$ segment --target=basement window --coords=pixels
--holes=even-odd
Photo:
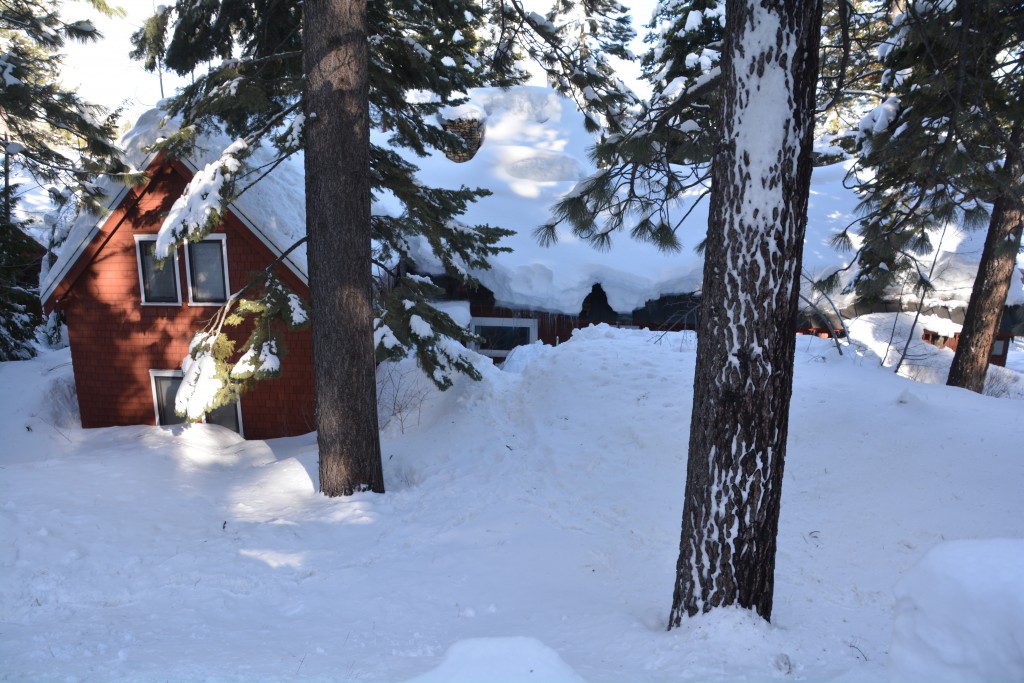
[[[181,305],[179,285],[177,253],[172,253],[167,259],[158,259],[155,254],[156,236],[135,235],[135,239],[142,303],[149,305]]]
[[[158,426],[167,426],[185,423],[185,418],[176,415],[174,409],[175,397],[183,379],[182,371],[166,370],[150,370],[156,421]],[[205,415],[203,422],[224,427],[242,435],[240,411],[240,405],[236,402],[211,411]]]
[[[505,359],[513,348],[520,345],[530,344],[538,339],[538,327],[536,319],[527,318],[476,317],[472,319],[471,328],[472,332],[483,338],[480,342],[474,345],[474,349],[483,355],[499,361]]]
[[[226,302],[228,289],[226,249],[226,235],[208,235],[201,242],[191,242],[186,245],[186,267],[189,285],[189,300],[191,305],[220,305]]]

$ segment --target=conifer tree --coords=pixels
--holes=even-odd
[[[824,2],[818,90],[818,137],[833,136],[848,153],[854,151],[854,133],[864,115],[885,99],[880,86],[882,68],[877,55],[879,46],[884,42],[888,32],[889,18],[885,4],[882,0],[828,0]]]
[[[625,228],[634,238],[653,243],[664,249],[679,249],[677,230],[696,201],[683,195],[694,190],[699,198],[707,194],[710,164],[719,140],[717,90],[719,85],[721,41],[724,35],[724,3],[717,0],[661,0],[656,8],[647,41],[653,43],[643,60],[644,76],[653,86],[650,101],[639,103],[617,128],[608,130],[592,151],[598,169],[555,207],[553,220],[537,231],[542,242],[554,242],[558,225],[566,223],[576,236],[589,240],[596,248],[609,248],[612,233]]]
[[[904,11],[896,16],[890,35],[881,52],[886,70],[881,84],[889,90],[889,98],[861,122],[863,140],[860,164],[873,172],[859,188],[866,196],[859,233],[863,243],[855,258],[859,271],[851,284],[860,300],[875,300],[902,283],[910,284],[921,300],[932,290],[928,268],[920,258],[933,250],[947,225],[973,231],[987,226],[998,247],[984,252],[967,318],[973,319],[983,310],[984,325],[967,324],[960,340],[965,354],[973,356],[971,379],[958,379],[959,369],[952,372],[951,383],[981,390],[989,352],[1012,275],[1013,260],[1020,243],[1018,204],[1024,188],[1019,171],[1020,135],[1014,131],[1024,116],[1024,74],[1020,62],[1024,17],[1015,4],[995,0],[979,2],[935,2],[920,0],[906,3]],[[850,234],[842,232],[835,240],[839,246],[851,247]],[[989,259],[999,260],[998,275],[992,274]]]
[[[329,495],[349,495],[361,489],[384,493],[384,486],[378,430],[372,336],[373,316],[371,253],[369,80],[366,0],[329,0],[304,6],[304,71],[308,87],[305,97],[305,113],[307,118],[305,167],[307,228],[313,328],[313,348],[321,491]],[[329,326],[336,324],[349,333],[339,334]]]
[[[33,250],[15,210],[17,191],[12,176],[24,177],[62,193],[69,189],[87,209],[98,210],[101,196],[93,181],[99,173],[120,173],[126,171],[112,142],[115,132],[116,114],[107,114],[102,108],[90,105],[60,84],[61,48],[68,40],[88,42],[101,37],[91,22],[63,20],[57,0],[6,0],[0,8],[0,125],[4,158],[4,178],[0,233],[0,360],[30,357],[35,327],[39,324],[37,294],[39,263],[27,257]],[[94,8],[109,15],[113,10],[102,0],[89,0]]]
[[[39,271],[38,248],[22,228],[21,224],[11,218],[15,202],[16,186],[9,184],[9,178],[5,186],[5,204],[0,226],[0,361],[28,359],[34,355],[33,343],[36,331],[40,325],[38,293],[38,275]],[[5,167],[8,161],[5,154]]]
[[[736,604],[770,620],[773,601],[774,569],[793,372],[794,335],[810,179],[821,12],[821,2],[727,0],[722,67],[721,112],[723,142],[716,156],[708,226],[681,539],[669,629],[680,625],[684,617]]]
[[[645,41],[652,45],[643,58],[644,76],[652,86],[652,98],[639,104],[617,129],[609,129],[592,150],[598,169],[555,207],[553,219],[536,232],[543,243],[554,242],[559,225],[567,225],[576,236],[589,240],[597,248],[609,248],[613,233],[624,229],[633,237],[673,251],[683,245],[678,232],[696,205],[710,193],[711,162],[720,145],[720,59],[725,23],[725,0],[659,0]],[[825,4],[830,22],[823,27],[822,72],[817,95],[821,133],[841,134],[848,121],[874,103],[879,72],[873,53],[885,21],[879,1],[828,0]]]
[[[635,35],[627,9],[616,0],[555,0],[551,10],[544,16],[526,10],[521,0],[497,0],[492,9],[499,22],[499,37],[496,41],[502,48],[495,64],[503,69],[516,68],[514,60],[526,57],[543,67],[551,86],[574,101],[578,109],[586,115],[585,125],[590,132],[604,131],[621,132],[623,125],[630,120],[631,108],[638,104],[638,98],[616,75],[607,57],[634,58],[626,46]]]

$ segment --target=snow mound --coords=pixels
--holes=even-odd
[[[890,657],[890,672],[892,681],[921,683],[1015,681],[1024,681],[1024,539],[992,539],[952,541],[936,545],[897,586],[894,629]]]
[[[925,341],[922,336],[927,327],[921,319],[915,320],[914,312],[896,313],[878,313],[860,316],[846,322],[851,340],[863,356],[872,357],[884,366],[893,366],[905,352],[906,357],[901,367],[900,374],[919,381],[930,383],[944,383],[953,354],[950,350],[938,348]]]
[[[486,88],[472,90],[472,100],[486,111],[488,116],[500,111],[508,112],[515,120],[539,123],[557,122],[563,118],[565,98],[550,89],[543,87],[520,86],[515,88]]]
[[[430,672],[412,679],[407,683],[525,683],[529,682],[556,683],[585,683],[583,678],[564,662],[556,652],[535,638],[523,637],[506,637],[502,638],[475,638],[459,641],[452,645],[446,653],[440,666]]]
[[[0,363],[0,386],[8,390],[0,396],[0,413],[6,417],[8,426],[3,430],[3,443],[0,450],[8,459],[34,460],[56,444],[69,444],[81,426],[69,349],[43,354],[37,360]]]
[[[860,356],[884,367],[892,367],[903,357],[899,374],[915,381],[930,384],[945,384],[954,354],[952,350],[931,345],[921,337],[927,329],[949,337],[961,327],[945,319],[923,315],[915,322],[913,312],[898,313],[880,313],[864,315],[846,322],[851,344]],[[1007,368],[990,365],[987,372],[984,395],[999,398],[1024,400],[1024,375],[1017,367],[1016,353],[1011,349]]]

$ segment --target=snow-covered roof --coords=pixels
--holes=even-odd
[[[280,254],[305,234],[305,205],[303,160],[300,154],[284,161],[271,173],[262,178],[257,186],[245,192],[231,204],[232,212],[275,253]],[[42,274],[40,285],[41,298],[46,302],[105,222],[106,217],[82,213],[73,223],[52,267]],[[159,139],[177,129],[177,123],[166,121],[166,114],[160,109],[152,109],[143,114],[133,128],[123,136],[120,142],[127,162],[135,169],[146,170],[157,156],[146,149]],[[200,140],[190,158],[180,160],[194,172],[215,161],[232,140],[225,135],[209,135]],[[108,197],[107,208],[111,210],[118,206],[128,193],[128,189],[117,180],[107,179],[102,184]],[[304,244],[290,254],[286,262],[301,278],[306,279],[306,255]],[[268,163],[277,157],[271,148],[254,150],[250,163],[256,168]]]
[[[708,205],[704,201],[687,220],[680,234],[683,250],[669,253],[623,235],[614,235],[612,249],[601,252],[562,229],[555,246],[540,246],[532,232],[550,218],[549,208],[595,169],[586,152],[595,140],[583,127],[583,118],[571,102],[545,87],[525,86],[507,89],[472,90],[469,103],[444,114],[483,120],[486,132],[481,148],[469,162],[454,163],[438,152],[422,158],[409,155],[424,183],[439,187],[484,187],[494,193],[471,205],[463,220],[469,224],[485,223],[515,230],[502,244],[513,249],[492,259],[492,269],[472,272],[503,306],[576,314],[595,282],[601,284],[614,311],[629,312],[664,294],[693,292],[701,288],[703,260],[693,249],[705,236]],[[305,234],[303,161],[300,153],[285,161],[234,202],[233,211],[276,252],[281,253]],[[839,253],[830,244],[831,236],[854,221],[857,196],[842,183],[849,166],[839,164],[814,169],[804,256],[804,270],[813,280],[848,262],[852,255]],[[966,306],[985,234],[949,229],[943,238],[933,280],[937,286],[930,303]],[[43,299],[48,298],[103,221],[84,215],[74,224],[58,260],[42,283]],[[148,162],[144,148],[167,131],[160,129],[163,115],[156,109],[145,114],[123,140],[129,160],[140,169]],[[202,139],[189,165],[198,169],[215,160],[232,141],[223,135]],[[440,272],[440,266],[424,242],[413,250],[420,270]],[[303,276],[306,272],[304,245],[291,254],[291,267]],[[255,167],[272,160],[273,151],[259,148],[248,161]],[[382,196],[373,209],[380,214],[402,210]],[[1024,303],[1024,289],[1015,283],[1009,303]],[[374,132],[375,143],[386,144],[386,133]],[[113,187],[114,204],[121,199]]]

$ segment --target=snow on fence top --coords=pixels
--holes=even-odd
[[[450,119],[465,115],[484,122],[484,144],[471,160],[455,164],[438,151],[424,158],[406,155],[418,167],[421,181],[436,187],[484,187],[494,193],[472,205],[463,219],[468,224],[487,223],[517,231],[502,243],[514,251],[494,257],[491,270],[472,273],[494,294],[499,305],[575,314],[594,283],[601,284],[614,311],[629,312],[662,295],[697,291],[701,286],[703,260],[694,250],[706,232],[707,202],[695,210],[680,230],[681,252],[661,252],[653,245],[635,241],[625,234],[615,235],[610,251],[601,252],[560,229],[558,242],[550,247],[539,246],[532,231],[550,219],[550,207],[595,169],[586,154],[594,138],[583,129],[583,117],[569,101],[543,87],[523,86],[504,90],[493,88],[472,90],[468,104],[442,112]],[[282,252],[305,234],[303,160],[299,153],[282,163],[232,203],[234,212]],[[856,219],[857,196],[843,185],[847,164],[815,168],[812,183],[803,270],[813,280],[847,264],[853,255],[839,253],[828,243],[832,235]],[[964,307],[969,297],[984,237],[982,233],[967,234],[950,227],[942,239],[929,302]],[[103,221],[83,214],[75,223],[55,265],[44,276],[41,289],[45,300]],[[169,131],[159,110],[148,111],[122,140],[130,162],[143,169],[150,160],[144,148]],[[224,135],[201,138],[194,157],[185,161],[196,170],[215,160],[233,141]],[[440,265],[424,243],[413,246],[419,270],[440,273]],[[374,213],[393,214],[402,212],[395,199],[386,195],[375,198]],[[248,161],[255,168],[275,157],[272,150],[256,149]],[[305,248],[301,247],[292,254],[295,269],[305,274]],[[1009,303],[1024,302],[1024,288],[1015,283]],[[113,183],[108,187],[115,206],[123,195]],[[373,131],[374,143],[386,145],[387,133]],[[930,266],[931,256],[922,259]]]

